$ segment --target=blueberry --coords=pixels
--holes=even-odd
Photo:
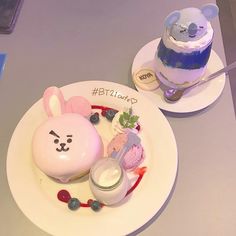
[[[90,206],[93,211],[99,211],[101,208],[101,203],[95,200],[95,201],[92,202]]]
[[[96,113],[90,116],[90,122],[93,124],[97,124],[99,121],[99,115],[100,114]]]
[[[112,110],[114,109],[110,109],[108,110],[107,110],[105,115],[108,120],[111,121],[112,121],[114,117],[117,112],[118,111]]]
[[[80,201],[76,198],[71,198],[68,202],[68,208],[71,210],[75,210],[79,208],[80,206]]]

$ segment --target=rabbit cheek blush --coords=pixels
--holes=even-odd
[[[60,116],[49,118],[36,129],[33,139],[33,156],[35,163],[41,171],[42,171],[47,175],[56,179],[62,182],[67,182],[72,179],[83,176],[88,173],[92,165],[103,156],[103,145],[100,137],[97,131],[89,121],[80,114],[67,113]]]

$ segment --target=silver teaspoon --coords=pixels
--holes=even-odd
[[[172,103],[177,101],[183,96],[186,91],[198,86],[199,86],[210,81],[215,78],[216,78],[220,75],[224,73],[226,73],[235,68],[236,68],[236,61],[211,74],[205,78],[204,78],[197,83],[189,87],[181,89],[177,89],[171,88],[164,91],[164,98],[166,102]]]

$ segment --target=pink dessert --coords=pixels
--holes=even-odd
[[[135,145],[128,151],[124,157],[122,164],[123,168],[127,170],[132,170],[141,164],[144,159],[144,153],[143,148],[140,143],[139,145]]]
[[[122,133],[118,134],[113,138],[109,144],[108,143],[107,150],[108,156],[111,156],[113,152],[119,152],[119,151],[124,145],[127,141],[127,133]]]
[[[62,182],[67,182],[74,178],[82,176],[88,173],[92,165],[103,156],[103,143],[96,129],[85,116],[88,116],[91,111],[91,106],[88,101],[81,97],[74,97],[67,102],[65,100],[60,90],[55,87],[50,87],[45,92],[43,97],[44,109],[49,117],[35,130],[32,147],[34,161],[38,168],[47,175],[56,179]]]
[[[141,144],[141,140],[138,135],[141,129],[140,125],[138,122],[138,116],[133,115],[131,109],[127,112],[119,112],[111,108],[98,105],[92,105],[92,109],[101,110],[101,112],[96,111],[91,114],[89,120],[95,126],[99,124],[105,118],[111,123],[111,130],[119,134],[116,134],[107,146],[108,158],[104,158],[99,161],[90,169],[89,182],[91,190],[96,200],[90,199],[84,201],[70,195],[70,194],[67,190],[63,189],[58,192],[57,197],[60,201],[67,203],[69,209],[74,211],[82,207],[90,208],[95,211],[99,211],[104,206],[112,205],[117,203],[132,192],[139,184],[142,179],[144,174],[146,171],[146,167],[138,168],[144,158],[144,151]],[[138,175],[132,186],[129,183],[129,179],[126,174],[126,170],[131,172],[133,178],[135,174]],[[120,175],[119,169],[122,170],[123,175]],[[104,117],[101,119],[99,118],[100,114]],[[126,176],[124,181],[123,176]],[[121,168],[120,163],[123,168]]]
[[[66,103],[66,112],[69,113],[76,113],[80,114],[85,117],[89,117],[92,112],[92,109],[90,104],[88,100],[83,97],[79,96],[72,96]]]
[[[144,152],[143,148],[141,144],[137,144],[139,145],[133,145],[125,154],[123,158],[122,165],[125,170],[131,170],[135,168],[141,164],[144,159]],[[107,150],[108,156],[111,156],[115,158],[116,154],[122,149],[127,141],[128,132],[133,132],[131,131],[129,131],[127,132],[118,134],[114,137],[108,145]]]

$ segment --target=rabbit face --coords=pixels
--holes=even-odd
[[[75,111],[75,104],[71,105],[72,100],[70,98],[69,106],[66,107],[66,102],[62,102],[64,98],[58,95],[59,93],[55,96],[55,91],[51,95],[49,90],[50,98],[46,97],[42,100],[46,103],[45,109],[50,117],[37,128],[34,134],[32,148],[33,146],[33,157],[36,165],[47,175],[63,182],[67,182],[71,179],[84,175],[89,171],[91,167],[103,154],[103,145],[100,137],[95,128],[87,118],[77,113],[71,113],[71,112],[54,115],[54,110],[60,113],[60,112],[64,110],[68,111],[68,107],[72,107]],[[60,104],[60,107],[56,106],[55,110],[51,104]],[[78,96],[75,100],[78,102]],[[83,105],[85,101],[83,97]],[[48,90],[47,92],[44,94],[48,94]],[[54,102],[56,98],[57,102]]]
[[[50,118],[36,130],[33,141],[33,156],[37,165],[44,173],[61,181],[65,182],[74,177],[83,175],[88,172],[90,168],[102,155],[102,145],[101,140],[96,130],[88,120],[78,114],[65,114],[61,116]]]

